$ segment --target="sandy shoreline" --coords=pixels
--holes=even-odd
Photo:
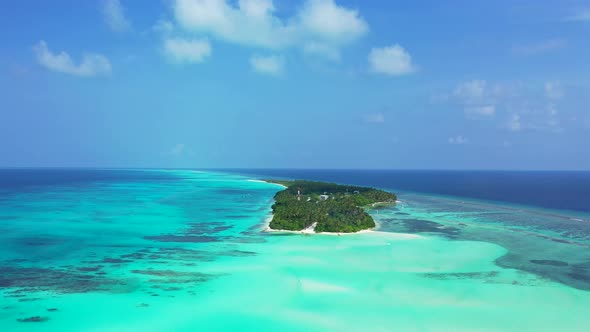
[[[276,233],[289,233],[293,234],[314,235],[329,235],[334,236],[359,234],[376,232],[371,229],[362,230],[357,232],[351,233],[342,233],[320,232],[316,232],[312,229],[308,228],[302,230],[296,231],[288,230],[274,229],[270,228],[270,223],[273,218],[272,214],[265,219],[264,226],[262,230],[263,232]]]
[[[265,183],[273,185],[275,185],[279,186],[283,188],[287,188],[287,187],[281,184],[277,183],[270,182],[262,180],[252,179],[250,179],[246,181],[248,181],[250,182]]]
[[[336,236],[358,235],[361,234],[386,235],[400,239],[420,239],[425,237],[416,234],[396,233],[390,232],[386,232],[378,231],[374,229],[367,229],[356,232],[350,233],[346,233],[316,232],[303,230],[297,231],[272,229],[269,225],[273,217],[271,213],[265,220],[264,226],[261,231],[269,233],[295,234],[306,235]]]

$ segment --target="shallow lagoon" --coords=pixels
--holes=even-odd
[[[301,331],[524,331],[587,331],[590,319],[586,313],[590,303],[588,268],[590,261],[586,230],[567,225],[560,229],[554,223],[568,216],[549,214],[539,210],[511,210],[502,206],[437,199],[414,194],[400,195],[404,202],[398,206],[370,211],[381,224],[381,232],[343,236],[271,234],[261,232],[274,194],[281,187],[253,181],[238,175],[175,171],[133,171],[147,176],[128,176],[15,190],[2,193],[0,200],[0,327],[2,331],[123,331],[270,330]]]

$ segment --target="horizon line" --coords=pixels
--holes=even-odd
[[[260,171],[271,170],[294,171],[402,171],[438,171],[459,172],[464,171],[479,172],[477,171],[486,172],[590,172],[590,169],[510,169],[476,168],[469,169],[469,168],[462,169],[456,168],[328,168],[324,167],[316,168],[299,168],[277,167],[206,167],[202,168],[192,167],[122,167],[100,166],[0,166],[0,170],[35,169],[92,170],[176,170],[213,171],[217,170],[226,171]]]

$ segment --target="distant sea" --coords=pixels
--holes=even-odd
[[[264,177],[272,177],[316,180],[370,186],[387,189],[395,191],[423,193],[453,196],[457,198],[468,198],[535,206],[551,209],[569,210],[585,212],[590,212],[590,171],[481,171],[411,170],[312,170],[290,169],[234,169],[228,171]]]
[[[396,331],[457,332],[588,331],[590,294],[590,172],[492,172],[292,170],[216,170],[0,169],[0,331],[115,331],[120,332],[143,331],[271,331],[316,332]],[[308,235],[265,231],[271,216],[273,197],[282,187],[259,180],[271,178],[321,180],[378,187],[397,193],[400,203],[368,209],[378,226],[375,231],[349,235]]]

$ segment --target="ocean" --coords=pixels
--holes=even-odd
[[[442,195],[506,203],[527,205],[553,209],[590,212],[590,171],[465,171],[443,170],[321,170],[260,169],[231,169],[226,171],[263,177],[296,178],[311,179],[369,186],[387,189],[397,192],[412,192]]]
[[[450,331],[586,331],[590,325],[590,233],[590,172],[351,171],[305,170],[205,170],[0,169],[0,331]],[[274,195],[281,187],[258,180],[277,177],[322,180],[378,187],[396,192],[400,201],[397,205],[369,210],[379,225],[375,232],[349,235],[305,235],[264,232]]]

